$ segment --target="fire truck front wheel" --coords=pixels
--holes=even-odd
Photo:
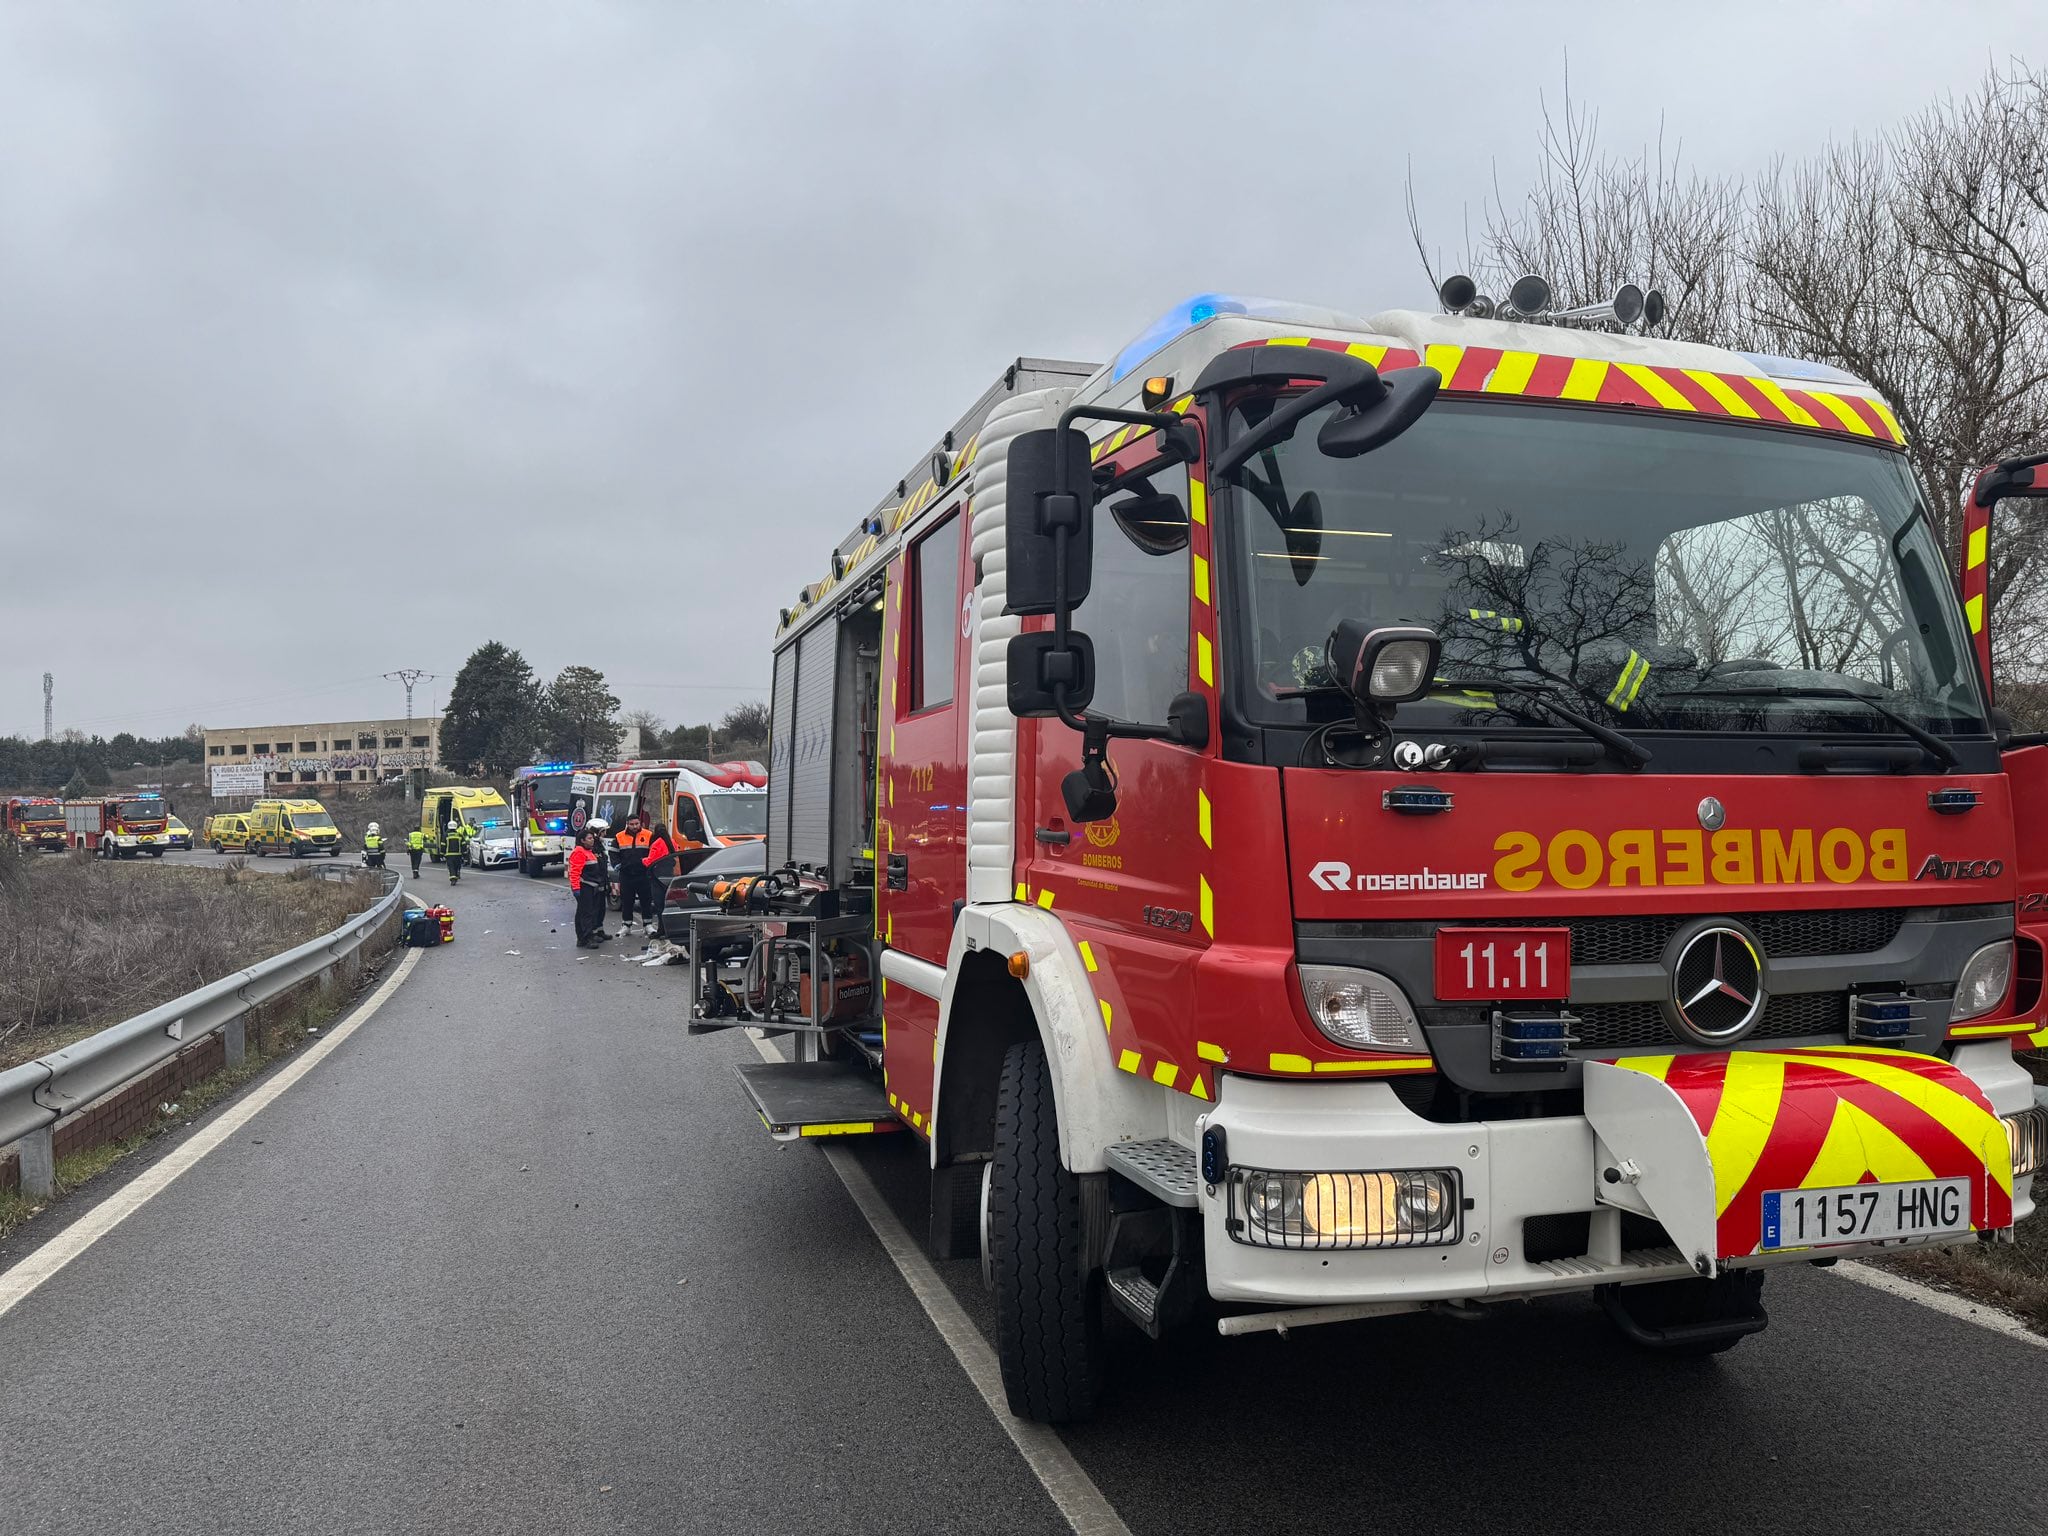
[[[1000,1365],[1010,1409],[1025,1420],[1054,1423],[1084,1420],[1093,1413],[1102,1375],[1100,1274],[1089,1267],[1079,1179],[1061,1165],[1053,1087],[1042,1044],[1035,1039],[1012,1046],[1005,1056],[1000,1080],[987,1215],[987,1265],[994,1284]]]

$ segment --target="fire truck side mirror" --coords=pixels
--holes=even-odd
[[[1020,634],[1010,640],[1007,653],[1007,703],[1012,714],[1021,717],[1054,717],[1060,713],[1055,688],[1064,687],[1067,708],[1075,713],[1086,709],[1092,698],[1095,669],[1092,642],[1084,632],[1069,630],[1066,647],[1060,648],[1056,634],[1050,631]]]
[[[1362,390],[1343,401],[1347,408],[1331,416],[1318,433],[1318,448],[1326,455],[1342,458],[1357,457],[1374,450],[1397,438],[1420,419],[1437,395],[1443,379],[1434,368],[1420,367],[1394,370],[1378,376],[1379,390]]]
[[[1093,490],[1087,437],[1081,430],[1041,429],[1018,435],[1010,445],[1005,476],[1006,518],[1005,600],[1007,613],[1024,616],[1054,613],[1059,579],[1063,576],[1066,607],[1077,607],[1088,597],[1092,559]],[[1057,555],[1058,532],[1065,529],[1065,568],[1062,574]]]

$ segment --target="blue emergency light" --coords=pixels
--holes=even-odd
[[[1183,334],[1225,314],[1301,327],[1361,331],[1369,329],[1363,320],[1337,311],[1286,301],[1218,293],[1207,293],[1194,296],[1169,310],[1118,353],[1110,368],[1111,383],[1118,381],[1138,368],[1144,361]]]

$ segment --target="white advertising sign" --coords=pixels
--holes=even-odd
[[[264,769],[262,763],[258,762],[210,765],[210,793],[216,797],[261,795],[264,787]]]

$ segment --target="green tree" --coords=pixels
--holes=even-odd
[[[485,772],[496,778],[508,778],[513,769],[531,761],[541,722],[542,692],[524,656],[498,642],[489,641],[473,652],[456,675],[442,723],[440,745],[443,766],[456,773]]]
[[[543,744],[550,757],[582,762],[608,760],[617,747],[620,731],[616,717],[620,701],[609,689],[602,673],[587,666],[573,665],[565,668],[547,688],[543,711]]]
[[[89,797],[93,788],[82,771],[74,771],[68,782],[63,785],[61,795],[66,799],[76,799]]]

